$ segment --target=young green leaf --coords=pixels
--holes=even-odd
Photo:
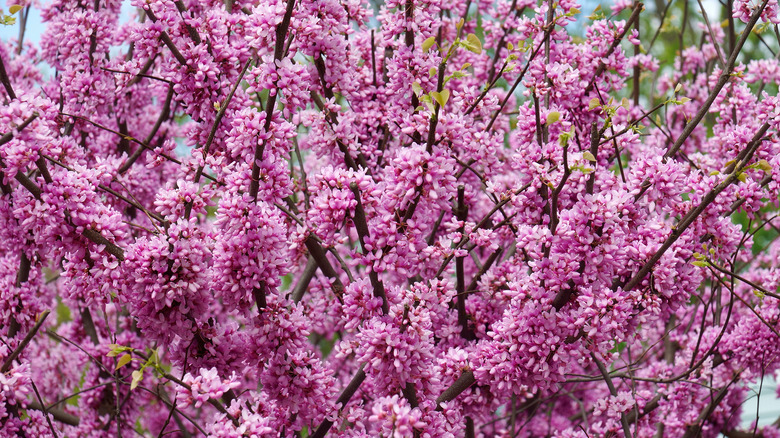
[[[422,94],[422,90],[421,85],[417,82],[416,81],[412,83],[412,89],[415,95],[419,96],[418,97]]]
[[[434,106],[430,94],[426,94],[422,96],[421,95],[420,100],[431,113],[435,112],[434,111]]]
[[[132,360],[132,357],[128,352],[120,357],[118,361],[115,369],[119,369],[126,365]]]
[[[592,162],[596,162],[596,158],[594,156],[590,151],[586,151],[584,152],[583,153],[583,158],[588,161]]]
[[[430,94],[432,99],[436,101],[441,107],[445,106],[448,100],[450,95],[449,91],[445,89],[440,92],[431,92]]]
[[[143,378],[143,367],[142,369],[136,370],[132,372],[132,378],[130,390],[134,390],[142,380]]]
[[[553,111],[549,113],[548,114],[546,118],[546,125],[550,125],[556,123],[559,119],[560,121],[560,113],[557,111]]]
[[[9,7],[9,13],[12,15],[19,11],[19,10],[23,9],[23,6],[19,5],[13,5]]]
[[[466,41],[466,48],[470,51],[477,54],[482,54],[482,46],[481,42],[478,37],[474,34],[468,34]]]
[[[430,49],[436,42],[436,37],[432,36],[428,38],[422,43],[422,48],[423,52],[427,53]]]
[[[131,348],[117,344],[108,344],[111,349],[106,355],[109,357],[114,357],[124,352],[131,350]]]

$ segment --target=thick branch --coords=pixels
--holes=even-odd
[[[124,261],[124,250],[118,246],[113,243],[109,241],[98,232],[89,228],[85,228],[82,234],[88,239],[94,243],[100,245],[104,245],[107,252],[113,255],[120,261]]]
[[[597,366],[603,377],[606,383],[611,395],[615,397],[618,395],[617,391],[613,383],[608,371],[602,362],[596,357],[594,353],[590,353],[591,357],[594,362]],[[621,423],[624,434],[626,438],[631,438],[631,434],[630,430],[629,423],[624,412],[621,416]]]
[[[51,414],[54,419],[59,422],[65,424],[73,426],[78,426],[80,423],[80,419],[76,416],[58,408],[46,408],[41,405],[38,401],[33,401],[28,403],[27,408],[44,412],[44,413]]]
[[[682,438],[692,438],[700,435],[703,424],[712,413],[723,400],[728,393],[728,389],[739,377],[740,373],[738,372],[729,383],[719,390],[717,394],[700,414],[693,425],[689,426]]]
[[[7,73],[2,57],[0,57],[0,81],[3,85],[11,100],[16,99],[16,96]]]
[[[302,298],[308,286],[316,271],[318,264],[311,254],[308,258],[307,263],[301,276],[298,282],[294,288],[291,295],[291,299],[295,302],[299,302]]]
[[[458,318],[458,322],[461,328],[461,337],[468,340],[472,340],[476,338],[473,332],[468,325],[468,317],[465,306],[466,296],[465,282],[464,263],[465,256],[463,257],[456,257],[456,305]],[[461,224],[459,231],[463,236],[465,230],[465,222],[467,218],[468,208],[465,202],[465,187],[461,184],[457,190],[457,202],[455,210],[455,215],[457,219]]]
[[[41,315],[36,323],[30,330],[22,341],[7,358],[0,369],[0,373],[5,373],[9,371],[14,361],[21,353],[31,341],[49,315],[50,311],[46,310]]]
[[[20,124],[15,127],[15,129],[4,134],[0,139],[0,145],[4,145],[10,141],[14,138],[14,131],[20,132],[24,129],[33,121],[38,117],[38,113],[34,113],[31,115]]]
[[[672,147],[664,155],[664,159],[671,157],[681,148],[683,144],[707,113],[721,90],[728,81],[734,69],[737,57],[761,14],[767,5],[769,0],[764,0],[760,7],[756,9],[746,26],[737,44],[732,51],[727,64],[722,71],[716,84],[705,101],[701,105],[697,113],[692,120],[687,123],[683,131],[677,139]]]
[[[593,77],[586,88],[584,94],[588,94],[593,88],[600,75],[605,71],[606,65],[603,60],[611,56],[612,52],[617,48],[622,40],[633,25],[638,20],[640,13],[643,8],[643,4],[640,2],[636,2],[632,14],[624,26],[620,34],[617,36],[608,49],[605,55],[601,57],[602,61],[601,60]]]
[[[763,137],[769,128],[769,124],[764,123],[746,147],[744,157],[737,165],[733,172],[723,181],[706,194],[699,205],[691,210],[684,216],[674,228],[671,234],[651,258],[642,266],[637,274],[627,282],[623,289],[626,291],[630,291],[640,283],[665,253],[683,233],[716,198],[720,193],[737,180],[738,176],[743,170],[763,141]]]
[[[472,371],[466,371],[447,389],[436,399],[437,406],[436,410],[441,411],[442,409],[441,404],[453,400],[459,395],[471,386],[477,382]]]
[[[220,105],[220,107],[216,115],[206,142],[203,148],[203,154],[204,162],[210,150],[211,145],[216,135],[217,130],[222,119],[238,87],[252,62],[252,57],[245,64],[242,70],[226,98]],[[195,183],[199,182],[200,177],[203,172],[203,165],[198,167],[195,177]]]
[[[310,235],[304,242],[310,254],[319,267],[322,273],[332,281],[331,287],[334,293],[339,297],[343,296],[344,286],[331,264],[327,258],[324,250],[314,235]]]
[[[357,230],[362,250],[366,255],[367,251],[365,244],[366,239],[370,237],[365,212],[363,208],[359,189],[356,183],[352,182],[349,186],[356,200],[354,223]],[[369,273],[369,278],[372,285],[373,293],[375,297],[381,298],[383,314],[389,313],[389,305],[386,296],[383,282],[379,278],[377,273],[372,267]]]
[[[173,86],[169,86],[166,98],[163,104],[162,110],[155,124],[149,134],[144,141],[145,144],[149,144],[154,138],[162,124],[170,117],[170,106],[174,92]],[[145,149],[142,147],[138,147],[133,153],[117,171],[118,174],[122,174],[126,172],[142,154]],[[124,141],[130,141],[128,139]]]
[[[361,366],[355,375],[339,396],[336,403],[340,405],[340,409],[343,409],[355,393],[366,377],[364,370],[365,365],[361,365]],[[316,430],[312,436],[312,438],[324,438],[327,433],[333,425],[332,421],[325,419]]]
[[[295,0],[288,0],[285,13],[281,23],[276,28],[276,42],[274,50],[274,61],[280,61],[284,54],[284,41],[289,27]],[[265,139],[256,145],[252,167],[252,174],[250,184],[249,193],[253,200],[256,200],[259,189],[259,179],[260,169],[258,164],[262,159],[265,146]],[[265,123],[264,130],[267,132],[271,127],[273,111],[276,105],[276,100],[279,92],[270,94],[266,102],[265,115]]]

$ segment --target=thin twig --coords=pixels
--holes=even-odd
[[[0,373],[5,373],[9,371],[14,361],[21,353],[31,341],[42,325],[50,313],[50,311],[46,309],[40,316],[35,324],[26,335],[21,342],[6,359],[2,366],[0,369]]]

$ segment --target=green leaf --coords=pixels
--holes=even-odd
[[[567,145],[570,139],[574,137],[575,133],[575,128],[573,125],[570,130],[571,131],[566,132],[562,132],[559,136],[559,143],[562,147]]]
[[[9,13],[13,15],[14,14],[20,10],[23,9],[23,6],[19,5],[13,5],[9,7]]]
[[[460,70],[464,70],[470,67],[471,65],[471,63],[467,63],[469,62],[465,63],[461,66]]]
[[[127,353],[120,357],[118,361],[115,369],[117,370],[128,364],[132,359],[132,356]]]
[[[449,98],[450,94],[448,90],[445,89],[440,92],[431,92],[430,94],[432,99],[436,101],[441,107],[445,106]]]
[[[422,48],[423,52],[427,53],[430,49],[436,42],[436,37],[432,36],[428,38],[422,43]]]
[[[152,364],[156,367],[159,366],[160,363],[158,349],[156,348],[154,349],[153,349],[148,362]]]
[[[131,348],[127,347],[117,344],[108,344],[111,349],[106,355],[109,357],[114,357],[124,352],[131,350]]]
[[[417,82],[416,81],[412,83],[412,89],[415,95],[419,96],[418,97],[422,94],[422,90],[421,85]]]
[[[429,70],[429,76],[432,77],[437,73],[437,68],[435,67],[431,67]]]
[[[444,78],[444,84],[448,83],[451,79],[456,78],[460,78],[465,77],[470,75],[461,71],[456,71],[449,75]]]
[[[466,49],[476,54],[482,54],[482,46],[481,42],[478,37],[474,34],[468,34],[465,44]]]
[[[756,167],[761,170],[765,172],[771,172],[772,168],[768,161],[762,159],[756,163]]]
[[[627,345],[627,343],[623,341],[624,342],[615,342],[615,347],[614,345],[613,349],[609,350],[610,353],[620,353],[624,350]]]
[[[598,98],[592,98],[589,102],[589,110],[592,110],[600,107],[601,106],[600,102]]]
[[[766,31],[770,24],[769,22],[763,22],[765,23],[761,23],[754,27],[755,28],[751,31],[756,34],[760,34]]]
[[[594,169],[588,168],[583,166],[579,166],[575,165],[576,166],[571,166],[571,170],[574,170],[582,172],[584,174],[588,174],[594,171]]]
[[[421,95],[420,100],[431,113],[435,112],[434,111],[434,107],[433,102],[430,95],[426,94],[422,96]]]
[[[592,162],[596,162],[596,158],[594,156],[590,151],[586,151],[584,152],[583,153],[583,158],[588,161]]]
[[[509,51],[513,51],[514,49],[514,45],[510,42],[507,43],[507,48]]]
[[[550,125],[556,123],[559,119],[560,121],[560,113],[557,111],[553,111],[549,113],[548,114],[546,118],[546,125]]]
[[[132,372],[132,378],[130,390],[134,390],[142,380],[143,378],[143,369],[139,369]]]
[[[597,20],[603,18],[604,18],[604,14],[602,10],[601,9],[601,5],[599,4],[594,10],[592,14],[588,17],[588,19],[593,20]]]
[[[746,173],[742,172],[741,172],[737,175],[737,179],[741,182],[745,183],[747,179],[747,177]]]
[[[699,267],[706,267],[710,266],[710,263],[706,261],[704,261],[698,260],[700,261],[696,261],[692,262],[693,265]]]

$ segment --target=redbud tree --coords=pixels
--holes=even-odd
[[[123,18],[118,0],[58,0],[13,5],[2,20],[20,27],[19,38],[0,42],[0,431],[3,437],[443,437],[780,436],[778,425],[741,427],[742,406],[755,385],[780,368],[780,244],[779,240],[780,125],[778,0],[729,0],[719,12],[686,0],[651,6],[624,0],[584,17],[576,0],[386,0],[133,0],[133,19]],[[38,46],[23,38],[30,8],[39,8],[46,28]]]

